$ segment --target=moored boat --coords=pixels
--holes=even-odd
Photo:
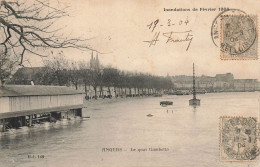
[[[166,105],[173,105],[173,102],[171,101],[162,101],[161,100],[160,105],[164,106],[164,105],[168,106]]]

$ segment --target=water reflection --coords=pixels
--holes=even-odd
[[[79,127],[81,125],[82,121],[83,120],[62,120],[55,123],[52,123],[48,122],[41,124],[36,124],[35,126],[29,127],[23,127],[19,129],[9,129],[9,130],[5,132],[1,132],[0,139],[0,145],[2,149],[7,148],[9,148],[9,145],[15,145],[15,143],[19,144],[20,143],[27,140],[33,140],[33,139],[37,140],[41,138],[42,136],[46,135],[50,137],[57,135],[57,133],[66,133],[66,131],[70,131],[75,129]]]
[[[193,105],[192,108],[193,108],[193,112],[196,113],[197,109],[199,106],[195,105]]]

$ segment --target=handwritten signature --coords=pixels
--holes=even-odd
[[[186,50],[187,52],[193,39],[192,30],[187,30],[189,31],[176,32],[172,31],[164,33],[162,33],[163,37],[167,38],[166,39],[165,41],[166,45],[168,43],[182,43],[187,42],[188,44],[186,48]],[[150,48],[153,45],[157,45],[155,44],[159,41],[160,33],[161,32],[156,32],[153,37],[152,40],[148,41],[144,41],[142,42],[147,42],[149,45]]]

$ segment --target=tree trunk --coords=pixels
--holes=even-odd
[[[132,92],[130,87],[129,90],[129,95],[132,96]]]
[[[100,86],[100,96],[103,97],[103,88],[104,87]]]
[[[121,96],[122,96],[123,88],[121,86],[120,95]]]
[[[0,87],[5,86],[5,84],[4,80],[1,79],[0,82]]]
[[[111,96],[111,92],[110,87],[108,87],[109,95],[110,96]]]
[[[98,87],[94,86],[93,88],[94,88],[95,95],[95,99],[97,99],[97,92],[96,88]]]
[[[87,85],[88,84],[84,83],[84,87],[86,95],[87,95]]]
[[[116,87],[114,87],[115,98],[116,97],[117,99],[117,94]]]

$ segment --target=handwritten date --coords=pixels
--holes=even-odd
[[[189,22],[189,20],[187,16],[186,20],[181,20],[180,18],[180,20],[175,22],[170,19],[168,19],[167,24],[168,27],[175,25],[180,25],[178,26],[183,25],[187,25]],[[153,31],[150,32],[153,32],[158,25],[160,26],[164,26],[163,24],[159,24],[160,20],[158,19],[157,19],[146,26]]]

